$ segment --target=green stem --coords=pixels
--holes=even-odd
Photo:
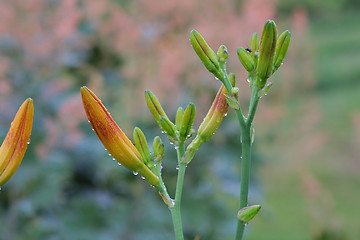
[[[247,206],[248,204],[248,197],[250,177],[251,157],[251,153],[252,141],[251,143],[253,121],[258,103],[259,99],[258,94],[259,90],[255,85],[252,89],[252,94],[250,102],[249,109],[248,117],[245,122],[245,124],[243,124],[239,121],[241,128],[242,150],[241,173],[241,182],[240,195],[239,210]],[[245,229],[245,225],[242,221],[238,220],[235,240],[240,240],[243,238],[243,234]]]
[[[177,153],[178,163],[179,164],[176,189],[174,207],[170,209],[172,217],[173,225],[174,225],[175,239],[178,240],[184,240],[183,231],[181,217],[181,202],[183,186],[184,179],[186,167],[187,165],[183,163],[181,163],[181,160],[185,152],[185,146],[183,142],[181,142],[178,147],[177,149]]]

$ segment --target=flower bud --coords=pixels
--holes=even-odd
[[[255,62],[253,58],[248,51],[243,48],[238,48],[237,52],[238,56],[238,57],[240,61],[244,67],[248,72],[251,72],[255,70]]]
[[[143,159],[137,149],[118,126],[98,97],[90,90],[85,86],[81,88],[81,95],[83,104],[87,117],[99,139],[111,155],[122,165],[132,171],[140,173],[150,184],[156,187],[160,187],[160,181],[158,177],[144,164]]]
[[[207,69],[212,73],[218,78],[221,79],[223,75],[222,74],[219,64],[218,58],[214,51],[211,49],[204,39],[196,30],[192,30],[190,34],[190,41],[195,51]]]
[[[277,43],[275,51],[274,61],[273,72],[275,72],[280,66],[283,62],[287,53],[290,42],[291,34],[288,30],[286,30],[280,35],[277,41]]]
[[[190,134],[192,126],[194,122],[195,116],[196,111],[195,106],[193,103],[190,103],[187,107],[184,113],[184,114],[180,131],[179,138],[180,136],[180,141],[185,141],[188,137]]]
[[[159,101],[155,95],[149,90],[146,90],[145,93],[145,97],[147,105],[150,111],[154,117],[159,124],[161,116],[162,117],[167,118],[167,116],[162,107]]]
[[[244,223],[247,223],[256,216],[259,211],[260,211],[261,207],[260,205],[253,205],[251,206],[245,207],[240,210],[237,215],[238,219]]]
[[[276,46],[277,38],[277,29],[275,24],[273,20],[268,20],[265,24],[262,32],[260,48],[259,53],[259,57],[257,67],[257,75],[256,84],[258,88],[262,89],[265,85],[267,80],[273,72],[273,68],[274,56]]]
[[[161,117],[160,120],[160,125],[159,123],[160,128],[164,131],[169,138],[171,140],[175,140],[177,136],[176,135],[176,129],[174,124],[166,117]]]
[[[33,101],[31,98],[27,98],[21,106],[17,112],[5,139],[2,144],[0,150],[0,190],[2,185],[6,183],[12,176],[15,172],[19,166],[25,154],[31,134],[32,128],[34,110]]]
[[[152,157],[149,150],[147,142],[145,136],[141,130],[140,128],[136,127],[135,126],[133,134],[134,138],[134,144],[136,148],[140,154],[146,166],[153,170],[154,166],[154,165]]]
[[[229,56],[228,51],[225,45],[221,45],[218,50],[217,54],[219,62],[225,63],[225,61],[228,57]]]
[[[250,53],[253,55],[259,50],[260,44],[260,40],[257,33],[255,33],[251,36],[249,44],[249,48],[250,48],[252,52]]]
[[[156,136],[153,141],[153,152],[154,160],[157,162],[161,162],[163,158],[164,154],[164,145],[162,141],[159,136]]]
[[[226,99],[226,95],[229,95],[224,85],[222,85],[219,90],[213,102],[211,107],[200,126],[197,134],[194,140],[188,146],[182,160],[181,159],[182,163],[188,164],[193,158],[196,152],[204,142],[209,141],[216,131],[220,125],[227,113],[228,109],[228,104]],[[231,82],[232,86],[235,86],[235,81]],[[230,78],[234,80],[236,78]]]
[[[181,107],[179,107],[176,113],[175,121],[175,125],[177,130],[180,131],[181,127],[181,124],[183,120],[184,112],[183,108]]]

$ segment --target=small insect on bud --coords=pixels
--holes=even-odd
[[[180,141],[185,141],[188,137],[190,134],[192,126],[194,122],[196,112],[195,105],[192,103],[190,103],[187,107],[184,113],[183,119],[180,131]]]
[[[259,211],[260,211],[261,207],[260,205],[253,205],[251,206],[245,207],[240,210],[237,215],[238,219],[244,223],[247,223],[256,216]]]
[[[265,85],[267,80],[273,72],[273,67],[274,57],[277,39],[277,29],[274,21],[269,20],[265,23],[262,34],[260,46],[258,63],[257,66],[257,75],[256,84],[258,88],[262,89]]]
[[[284,60],[287,53],[290,42],[291,34],[288,30],[286,30],[280,35],[277,41],[277,43],[275,51],[274,61],[273,72],[274,72],[280,67]]]
[[[223,75],[222,74],[219,63],[218,58],[218,57],[215,53],[209,46],[204,39],[196,30],[192,30],[190,34],[190,41],[193,48],[207,69],[212,73],[218,78],[221,79]]]
[[[244,67],[248,72],[253,72],[255,69],[255,62],[253,58],[247,50],[243,48],[238,48],[237,52],[238,56],[238,57],[240,61]]]
[[[136,127],[135,126],[133,134],[134,140],[134,144],[136,148],[139,152],[141,156],[143,161],[147,167],[149,167],[150,170],[154,168],[154,164],[148,146],[145,136],[141,130],[140,128]]]

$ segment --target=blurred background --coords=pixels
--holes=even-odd
[[[305,240],[360,240],[360,94],[360,2],[356,0],[244,0],[174,1],[118,0],[96,1],[74,0],[0,1],[0,138],[4,139],[19,105],[28,97],[33,98],[35,106],[34,125],[30,144],[22,164],[9,182],[3,186],[0,195],[0,240],[42,239],[63,240],[121,239],[126,240],[173,240],[171,216],[158,194],[146,182],[111,159],[91,129],[83,110],[79,92],[81,86],[86,85],[100,97],[124,132],[132,139],[132,131],[135,126],[141,127],[150,142],[159,134],[166,144],[163,176],[172,197],[176,180],[176,152],[160,131],[145,104],[144,89],[151,89],[157,96],[170,117],[174,118],[178,106],[185,107],[191,101],[197,106],[196,129],[204,117],[220,84],[202,65],[189,43],[189,31],[196,28],[215,51],[223,43],[229,48],[228,71],[236,73],[242,107],[246,110],[250,94],[245,72],[237,58],[236,49],[241,46],[246,48],[252,32],[261,33],[264,22],[268,19],[275,19],[280,33],[288,28],[293,34],[286,62],[271,79],[274,84],[268,95],[261,99],[255,121],[256,136],[254,145],[250,197],[250,204],[260,204],[264,207],[246,230],[248,240]],[[236,225],[235,218],[238,204],[240,161],[239,127],[231,110],[216,135],[201,148],[187,169],[183,198],[182,213],[186,240],[198,237],[202,240],[233,239]]]

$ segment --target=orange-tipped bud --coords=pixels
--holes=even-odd
[[[25,154],[27,148],[31,133],[33,121],[34,108],[32,99],[28,98],[21,106],[18,111],[12,123],[8,133],[0,149],[0,186],[7,182],[15,172],[20,164]]]
[[[159,186],[160,184],[159,178],[145,165],[140,154],[136,148],[115,122],[99,98],[90,90],[85,86],[81,88],[81,94],[84,108],[89,121],[98,137],[110,154],[121,164],[130,170],[139,173],[153,186]]]
[[[224,85],[222,85],[219,90],[212,104],[212,105],[203,121],[199,127],[197,135],[187,148],[186,152],[183,157],[182,162],[188,164],[193,158],[196,152],[204,142],[209,141],[216,131],[222,122],[228,111],[228,105],[226,97],[228,93]],[[235,83],[233,80],[232,84],[234,87]]]

